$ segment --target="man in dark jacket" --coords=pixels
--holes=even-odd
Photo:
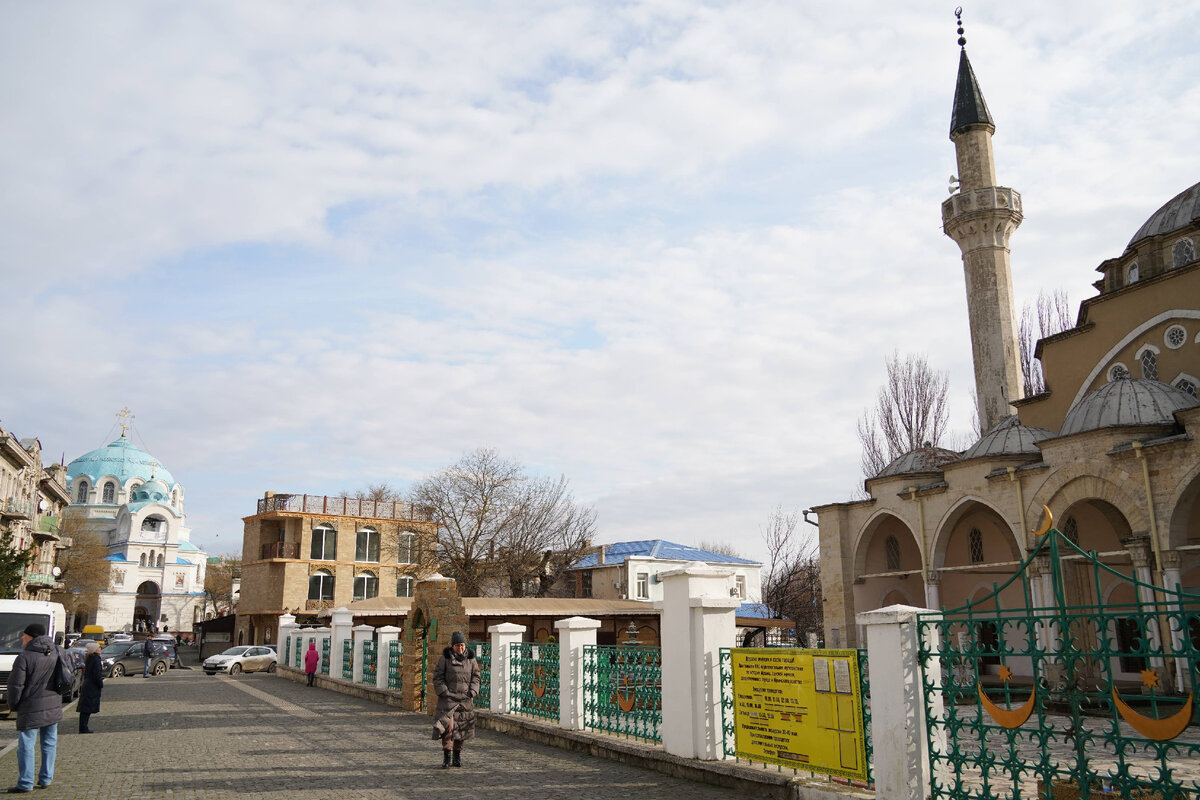
[[[18,737],[17,754],[19,775],[17,784],[6,791],[10,793],[29,793],[34,787],[35,742],[40,739],[41,767],[37,777],[37,785],[45,788],[53,781],[58,722],[62,720],[62,695],[51,684],[57,671],[58,653],[53,641],[47,636],[45,626],[34,622],[25,628],[22,636],[23,652],[17,655],[7,685],[8,707],[16,712]]]

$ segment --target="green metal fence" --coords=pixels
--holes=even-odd
[[[346,680],[353,680],[353,644],[351,639],[343,640],[343,651],[342,678]]]
[[[585,645],[583,649],[583,706],[585,727],[660,743],[662,673],[661,649],[657,647],[635,646]]]
[[[364,640],[362,647],[362,672],[361,683],[375,685],[377,676],[377,643],[372,640]]]
[[[429,678],[428,669],[428,638],[421,638],[420,680],[419,688],[417,692],[421,711],[427,711],[427,690]]]
[[[399,691],[402,689],[402,677],[400,669],[400,665],[402,652],[402,643],[397,640],[391,640],[389,644],[387,668],[387,673],[388,679],[387,684],[389,689]]]
[[[303,637],[297,636],[294,641],[294,666],[298,669],[302,669],[302,655]]]
[[[555,643],[539,643],[521,642],[510,646],[510,684],[511,688],[510,711],[557,721],[559,717],[559,646]]]
[[[1200,595],[1165,590],[1115,570],[1056,530],[1048,531],[1014,575],[981,600],[958,609],[918,617],[919,653],[926,716],[933,800],[979,798],[1179,798],[1200,796],[1200,734],[1196,721],[1194,690],[1200,680]]]
[[[489,641],[469,641],[468,646],[475,654],[481,669],[481,681],[479,694],[474,699],[474,706],[480,708],[489,708],[491,700],[491,646]]]
[[[330,671],[329,661],[330,661],[331,637],[323,637],[321,647],[322,655],[320,669],[321,674],[328,675]]]

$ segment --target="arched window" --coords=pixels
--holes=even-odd
[[[415,537],[413,533],[400,533],[398,543],[398,554],[397,559],[398,563],[413,563],[413,548]],[[406,595],[397,595],[401,597]]]
[[[1140,279],[1140,269],[1138,263],[1135,262],[1127,267],[1126,280],[1127,285],[1135,283]]]
[[[396,593],[397,597],[412,597],[415,581],[415,577],[411,575],[403,575],[398,578]]]
[[[162,554],[157,555],[156,567],[161,569],[164,565],[164,558]]]
[[[359,562],[379,562],[379,534],[377,530],[369,526],[358,530],[356,537],[356,549],[355,560]]]
[[[1158,375],[1157,358],[1155,352],[1150,349],[1146,349],[1141,355],[1139,360],[1141,364],[1143,378],[1150,380],[1158,380]]]
[[[355,577],[353,598],[355,601],[369,599],[378,596],[378,579],[372,572],[363,572]]]
[[[982,533],[978,528],[972,528],[969,533],[968,538],[968,542],[969,558],[971,563],[984,563],[984,557]]]
[[[336,531],[331,525],[323,524],[312,529],[312,540],[310,558],[316,560],[336,560]]]
[[[315,572],[310,576],[309,583],[308,600],[317,600],[332,601],[334,594],[334,578],[330,572],[322,569]]]
[[[80,481],[78,485],[76,502],[81,504],[87,502],[89,487],[88,483],[85,481]]]
[[[1110,368],[1108,376],[1110,382],[1120,380],[1127,380],[1131,378],[1131,374],[1128,368],[1123,364],[1118,363]]]
[[[1172,249],[1172,267],[1180,267],[1190,263],[1196,260],[1195,248],[1192,239],[1188,238],[1183,238],[1176,242]]]
[[[105,483],[103,490],[103,497],[102,502],[106,504],[113,504],[115,501],[115,485],[111,480]]]
[[[886,569],[889,571],[895,571],[900,569],[900,550],[899,543],[895,536],[889,535],[885,541],[885,553]]]
[[[1180,378],[1174,384],[1176,388],[1180,389],[1193,397],[1200,397],[1199,391],[1196,382],[1186,378]]]
[[[145,553],[141,553],[139,560],[139,567],[143,567],[147,566],[146,562],[147,560],[147,556]]]

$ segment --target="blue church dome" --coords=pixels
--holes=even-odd
[[[89,452],[75,459],[67,467],[67,477],[69,482],[81,475],[86,476],[94,483],[106,475],[114,475],[123,485],[131,478],[140,478],[144,481],[155,479],[162,482],[166,487],[173,487],[176,483],[172,475],[151,455],[132,446],[126,438],[122,437],[106,446]]]

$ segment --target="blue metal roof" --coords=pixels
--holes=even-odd
[[[695,561],[710,563],[758,565],[759,562],[709,551],[664,540],[655,539],[639,541],[613,543],[605,546],[605,566],[622,563],[630,556],[640,556],[664,560]],[[598,567],[598,557],[595,552],[583,557],[571,567],[572,569]]]

